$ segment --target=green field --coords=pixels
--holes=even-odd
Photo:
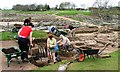
[[[0,32],[0,41],[3,40],[15,40],[15,39],[17,35],[17,33],[9,32]],[[36,38],[47,38],[47,33],[43,31],[33,31],[33,37]]]
[[[78,14],[89,15],[92,13],[83,11],[71,10],[66,10],[64,11],[58,11],[57,15],[61,15],[59,16],[66,15],[74,15]]]
[[[63,15],[73,15],[77,14],[90,15],[92,13],[84,11],[72,10],[56,10],[42,11],[22,11],[8,10],[0,10],[4,13],[12,13],[25,14],[54,14],[62,16]]]
[[[10,16],[9,15],[9,12],[11,14],[51,14],[61,16],[70,16],[71,19],[77,20],[83,22],[84,20],[82,18],[80,19],[76,17],[73,17],[75,15],[82,14],[83,16],[86,15],[84,16],[88,16],[92,15],[92,13],[88,11],[72,10],[56,10],[42,11],[23,11],[9,10],[1,10],[3,14],[7,14],[9,16],[6,16],[4,17],[12,17],[12,15]],[[72,16],[72,17],[71,17],[71,16]]]

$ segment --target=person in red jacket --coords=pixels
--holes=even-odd
[[[28,56],[29,46],[33,46],[32,41],[32,27],[33,27],[35,26],[31,23],[26,26],[24,26],[19,30],[18,35],[18,41],[19,47],[22,53],[21,56],[21,58],[23,62],[28,61]]]

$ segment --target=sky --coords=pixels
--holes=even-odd
[[[90,7],[94,4],[96,0],[2,0],[0,3],[0,8],[3,9],[11,9],[13,5],[20,4],[24,4],[22,5],[29,4],[34,4],[32,3],[37,4],[47,4],[51,6],[49,7],[55,7],[55,6],[60,4],[62,2],[69,2],[73,3],[78,7]],[[118,6],[118,3],[120,0],[109,0],[109,5],[116,6]]]

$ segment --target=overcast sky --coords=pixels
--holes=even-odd
[[[85,7],[83,6],[87,7],[92,6],[96,0],[2,0],[0,3],[0,8],[4,9],[8,9],[12,8],[13,5],[20,4],[24,4],[22,5],[27,4],[34,4],[32,3],[39,4],[47,4],[51,6],[49,7],[55,7],[55,6],[60,4],[62,2],[71,2],[77,5],[77,7],[82,7],[80,6]],[[109,3],[109,5],[116,6],[118,6],[118,3],[120,0],[110,0]]]

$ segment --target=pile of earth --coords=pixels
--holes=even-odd
[[[2,52],[6,54],[10,54],[15,53],[20,51],[17,50],[13,47],[10,48],[6,49],[7,48],[3,48],[2,51]]]
[[[39,44],[37,43],[46,43],[47,42],[47,38],[40,38],[39,39],[35,39],[34,38],[33,43]]]
[[[48,66],[50,64],[46,61],[42,61],[37,59],[36,61],[35,57],[30,57],[32,58],[29,58],[30,63],[34,65],[39,67]]]

